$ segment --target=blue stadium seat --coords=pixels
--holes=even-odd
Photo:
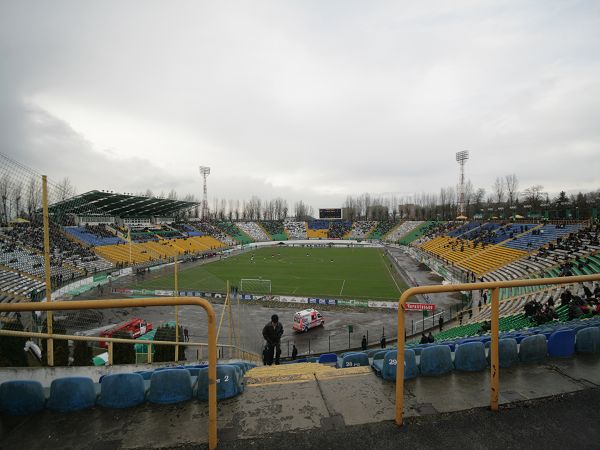
[[[227,364],[232,365],[239,367],[242,373],[242,376],[248,370],[245,362],[232,362]]]
[[[548,341],[548,352],[551,357],[569,357],[573,355],[575,351],[575,332],[570,329],[564,329],[553,332]]]
[[[484,344],[481,342],[469,342],[456,347],[454,363],[456,369],[462,371],[474,372],[483,370],[487,367],[487,363]]]
[[[24,380],[6,381],[0,385],[0,413],[7,415],[14,416],[29,415],[43,410],[45,405],[45,399],[43,389],[41,383],[34,381]]]
[[[197,377],[201,369],[200,368],[190,367],[186,367],[186,369],[190,374],[193,377]]]
[[[513,338],[508,338],[504,339],[499,339],[499,364],[500,368],[508,368],[510,367],[519,361],[517,340]]]
[[[437,345],[423,349],[421,353],[420,364],[420,371],[423,376],[435,376],[444,374],[450,372],[453,367],[452,358],[450,348],[446,345]]]
[[[369,366],[369,359],[366,353],[351,353],[345,355],[342,359],[340,364],[340,368],[344,368],[364,366]]]
[[[186,370],[173,369],[165,370],[155,371],[151,378],[150,389],[148,395],[148,400],[153,403],[164,404],[169,404],[176,403],[188,400],[192,398],[192,382],[190,373]]]
[[[329,354],[324,354],[320,355],[318,362],[321,363],[336,363],[337,361],[337,355],[333,353],[327,353]]]
[[[142,404],[145,398],[145,387],[142,375],[135,373],[122,373],[118,374],[107,375],[102,379],[100,396],[98,400],[98,404],[103,407],[112,408],[126,408],[136,406]]]
[[[47,405],[48,409],[59,412],[66,412],[77,411],[93,407],[96,402],[96,393],[93,381],[89,378],[85,377],[66,377],[56,379],[52,381],[50,389],[50,396]]]
[[[521,362],[542,362],[546,359],[547,353],[547,344],[546,337],[542,334],[529,336],[521,341],[519,352],[519,358]]]
[[[373,361],[378,360],[383,360],[385,356],[390,350],[378,350],[377,352],[372,355],[372,357]]]
[[[154,372],[152,371],[137,371],[139,372],[134,372],[140,374],[144,380],[150,380]]]
[[[576,338],[576,349],[577,353],[600,353],[600,327],[589,327],[577,331]]]
[[[233,397],[243,392],[242,378],[240,375],[239,368],[231,365],[217,365],[217,380],[216,384],[217,388],[217,400],[221,400]],[[208,401],[208,368],[202,368],[198,376],[198,384],[197,397],[201,400]]]
[[[377,375],[381,376],[385,380],[395,381],[397,373],[397,350],[386,351],[384,359],[378,359],[373,361],[373,367]],[[411,349],[406,349],[404,357],[404,380],[418,377],[418,368],[414,351]]]

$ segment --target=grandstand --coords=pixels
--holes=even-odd
[[[384,241],[389,242],[396,242],[411,233],[422,225],[424,223],[421,221],[405,221],[398,225],[391,231],[386,234]]]
[[[220,230],[233,238],[239,244],[248,244],[254,242],[252,238],[238,227],[235,223],[226,221],[221,221],[216,223],[216,225]]]
[[[271,240],[278,241],[287,240],[288,238],[285,229],[283,221],[277,221],[274,220],[270,221],[262,221],[258,223],[265,231],[269,235]]]
[[[379,221],[376,226],[374,230],[369,234],[367,238],[374,240],[379,240],[383,239],[386,234],[394,229],[399,223],[392,221]]]

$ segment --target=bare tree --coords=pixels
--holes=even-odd
[[[518,190],[519,182],[517,177],[514,173],[505,176],[505,183],[508,199],[509,206],[512,206],[518,197]]]
[[[499,204],[503,202],[504,196],[504,181],[501,177],[497,177],[494,183],[493,188],[494,193],[496,201]]]
[[[178,199],[178,195],[177,192],[173,189],[172,188],[167,197],[167,199],[172,200],[176,200]]]
[[[534,185],[524,190],[525,201],[531,204],[534,208],[538,207],[547,194],[543,190],[543,185]]]
[[[12,184],[7,174],[4,174],[0,180],[0,199],[2,207],[2,223],[6,224],[10,221],[9,212],[10,198],[10,194],[12,190]]]
[[[312,206],[310,209],[301,199],[300,201],[296,202],[294,206],[294,213],[297,220],[307,220],[307,219],[311,213]]]
[[[60,180],[56,186],[56,201],[64,201],[76,195],[76,191],[69,178],[65,177],[61,180]]]
[[[33,177],[29,181],[26,194],[27,198],[27,211],[29,220],[34,220],[34,216],[36,211],[41,207],[42,196],[42,192],[41,183],[37,178]]]
[[[21,215],[22,199],[23,186],[22,182],[19,182],[13,186],[12,198],[14,205],[15,216],[18,217]]]

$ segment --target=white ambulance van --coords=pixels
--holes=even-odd
[[[319,326],[324,325],[325,321],[324,317],[320,313],[314,309],[306,309],[295,313],[294,317],[293,328],[295,331],[300,332],[308,331],[310,329]]]

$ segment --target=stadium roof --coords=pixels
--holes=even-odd
[[[178,211],[188,209],[200,204],[195,202],[130,195],[108,192],[94,190],[53,204],[49,206],[49,214],[99,215],[125,217],[171,216]]]

